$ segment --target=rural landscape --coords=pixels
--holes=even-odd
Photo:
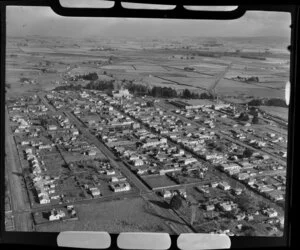
[[[148,232],[166,232],[170,234],[191,233],[224,233],[230,236],[282,236],[284,229],[288,117],[288,108],[285,98],[285,89],[290,69],[289,38],[276,36],[248,37],[203,37],[195,33],[194,37],[179,37],[73,38],[57,36],[48,37],[35,35],[21,36],[6,36],[6,107],[5,221],[6,231],[23,231],[56,232],[72,230],[106,231],[112,233],[143,231]]]

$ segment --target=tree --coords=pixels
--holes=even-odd
[[[258,204],[258,208],[261,210],[268,208],[269,206],[266,202],[262,201],[259,201]]]
[[[187,98],[188,99],[192,97],[192,95],[189,89],[184,89],[182,94],[182,98]]]
[[[247,213],[252,213],[256,211],[257,210],[257,206],[255,202],[253,202],[253,198],[252,197],[245,194],[238,196],[235,201],[238,205],[240,209]]]
[[[147,107],[154,107],[154,102],[152,101],[147,101]]]
[[[266,106],[272,106],[283,107],[287,107],[286,103],[284,99],[276,98],[272,98],[268,100],[265,103]]]
[[[81,78],[85,80],[89,80],[94,81],[98,79],[98,74],[95,72],[91,73],[89,73],[85,75],[81,76]]]
[[[180,196],[180,195],[177,194],[173,196],[170,202],[170,207],[173,209],[178,210],[182,205],[182,200]]]
[[[212,99],[213,98],[212,95],[205,92],[204,92],[200,94],[199,98],[202,99]]]
[[[255,232],[255,228],[253,226],[249,225],[243,225],[242,229],[244,234],[244,236],[256,236]]]
[[[249,120],[249,116],[246,112],[242,112],[239,117],[239,120],[244,121],[248,121]]]
[[[259,123],[259,119],[258,116],[254,116],[252,120],[253,125],[254,124],[258,124]]]
[[[254,152],[252,149],[246,148],[243,153],[243,156],[246,158],[248,158],[252,156]]]
[[[223,144],[219,143],[217,143],[216,146],[216,150],[219,152],[224,152],[226,148]]]

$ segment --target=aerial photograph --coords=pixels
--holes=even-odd
[[[164,232],[174,235],[194,233],[226,234],[230,236],[266,236],[281,237],[284,231],[286,175],[287,161],[288,104],[285,91],[290,73],[290,15],[284,13],[252,11],[235,20],[203,20],[63,17],[56,14],[48,7],[28,7],[8,6],[6,15],[5,114],[5,230],[24,232],[105,231],[110,233],[131,232]]]

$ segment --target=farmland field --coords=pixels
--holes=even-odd
[[[288,108],[279,107],[267,106],[260,106],[260,110],[261,109],[272,115],[276,116],[280,118],[282,118],[286,120],[288,120]]]

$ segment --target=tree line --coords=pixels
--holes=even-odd
[[[125,85],[129,92],[135,95],[144,95],[151,96],[157,98],[173,98],[196,99],[213,99],[213,96],[210,94],[205,92],[201,93],[193,92],[188,89],[185,89],[180,92],[173,88],[169,87],[165,87],[155,86],[151,87],[140,84],[132,83],[134,82],[130,81]],[[111,91],[115,89],[114,82],[115,84],[115,80],[102,80],[98,79],[97,73],[91,73],[83,75],[76,77],[82,78],[86,80],[90,80],[88,84],[84,86],[77,84],[76,85],[72,84],[60,86],[56,87],[55,90],[75,90],[88,89],[99,90],[103,91],[107,90]]]
[[[158,86],[148,87],[144,85],[140,84],[129,83],[126,87],[132,94],[139,95],[146,95],[158,98],[164,97],[162,98],[174,98],[195,99],[212,99],[213,97],[212,95],[205,92],[201,93],[201,94],[193,92],[192,92],[188,89],[184,89],[181,93],[176,91],[176,89],[169,87],[162,87]]]
[[[269,99],[254,99],[249,102],[248,103],[249,106],[263,106],[261,105],[268,106],[272,106],[283,107],[287,107],[285,100],[278,98],[271,98]]]

